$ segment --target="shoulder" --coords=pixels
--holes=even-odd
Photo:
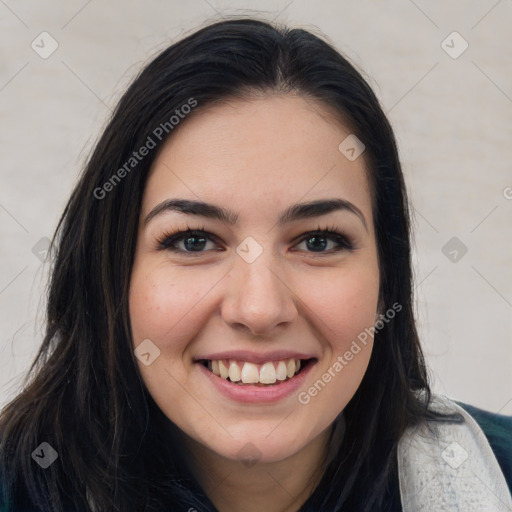
[[[0,512],[9,512],[10,508],[6,498],[6,491],[4,481],[0,473]]]
[[[402,504],[407,504],[407,510],[426,512],[434,510],[512,510],[512,427],[511,418],[459,403],[445,396],[432,394],[427,405],[432,415],[427,420],[408,427],[399,441],[397,454],[398,458],[399,487]]]
[[[7,500],[7,491],[4,477],[2,469],[2,465],[0,462],[0,512],[8,512],[9,508],[9,504]],[[0,456],[1,454],[3,452],[0,452]]]
[[[3,476],[1,472],[0,473],[0,512],[9,512],[10,508],[11,508],[9,503],[7,499],[7,492]]]
[[[462,402],[454,401],[460,406],[476,421],[484,433],[491,447],[503,473],[509,488],[512,494],[512,416],[498,414],[490,412]]]

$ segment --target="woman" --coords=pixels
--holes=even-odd
[[[147,66],[124,94],[92,155],[60,221],[54,243],[54,267],[49,292],[47,333],[26,388],[2,413],[0,425],[3,482],[6,510],[232,511],[437,510],[495,510],[512,505],[505,478],[511,486],[511,420],[431,395],[414,321],[407,198],[392,131],[374,95],[360,74],[332,47],[307,31],[282,29],[261,21],[242,19],[211,24],[168,48]]]

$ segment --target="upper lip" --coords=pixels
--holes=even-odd
[[[244,350],[232,350],[228,351],[218,352],[201,356],[195,358],[195,361],[214,360],[234,360],[254,363],[255,364],[262,364],[269,361],[277,361],[289,359],[311,359],[315,357],[310,354],[287,350],[278,350],[260,353]]]

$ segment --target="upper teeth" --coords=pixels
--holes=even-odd
[[[216,375],[222,378],[231,380],[232,382],[253,383],[272,384],[278,381],[283,381],[294,376],[300,369],[301,364],[300,359],[289,359],[278,361],[270,361],[260,365],[249,362],[238,361],[234,360],[212,360],[208,361],[208,368]]]

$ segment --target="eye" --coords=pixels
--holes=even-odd
[[[164,250],[168,250],[190,256],[188,255],[200,254],[208,250],[214,250],[219,247],[212,239],[213,235],[201,229],[195,230],[187,229],[164,235],[158,242],[158,248]]]
[[[299,250],[304,250],[308,252],[327,253],[337,252],[343,250],[351,250],[355,249],[348,237],[333,228],[334,229],[319,229],[315,231],[307,233],[301,237],[300,243],[295,246]]]
[[[189,229],[183,230],[179,230],[169,234],[164,234],[158,241],[158,250],[168,250],[184,256],[198,256],[208,251],[220,251],[224,250],[215,242],[216,237],[203,229]],[[299,242],[293,247],[292,251],[298,250],[313,253],[329,254],[345,250],[353,250],[354,246],[348,237],[340,232],[335,228],[322,229],[318,229],[304,234],[300,237]]]

